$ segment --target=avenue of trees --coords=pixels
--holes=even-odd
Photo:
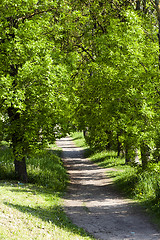
[[[96,149],[115,149],[119,155],[122,151],[125,155],[126,163],[133,162],[138,158],[142,160],[142,167],[146,167],[149,161],[160,161],[160,83],[159,79],[160,67],[159,53],[160,43],[160,16],[159,1],[139,0],[107,0],[80,0],[75,1],[69,0],[15,0],[2,0],[0,4],[0,104],[0,140],[10,141],[13,152],[16,173],[23,181],[27,181],[26,159],[29,153],[41,147],[45,147],[46,143],[54,141],[58,134],[64,134],[75,129],[84,131],[86,140],[90,147]]]

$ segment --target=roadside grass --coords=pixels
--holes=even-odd
[[[107,173],[112,179],[118,191],[122,193],[125,197],[131,198],[140,203],[152,217],[154,222],[155,222],[160,226],[160,163],[150,163],[146,169],[142,169],[142,167],[138,165],[137,166],[125,165],[125,159],[122,157],[117,157],[117,153],[113,151],[103,151],[101,152],[91,152],[88,156],[92,161],[100,166],[100,167],[107,168]],[[78,138],[78,146],[85,146],[83,134],[77,132],[72,135],[74,141],[74,136],[76,136],[75,145],[77,140]]]
[[[43,239],[56,240],[84,239],[89,240],[93,239],[82,230],[73,225],[64,213],[62,206],[61,194],[50,189],[43,187],[37,187],[31,184],[27,184],[23,185],[19,183],[13,181],[9,182],[0,181],[0,207],[1,211],[0,220],[0,239],[10,240],[13,239],[19,239],[28,240],[35,239],[39,240]]]
[[[92,152],[88,145],[86,143],[82,132],[72,132],[70,135],[74,141],[77,147],[81,147],[85,150],[84,155],[85,153],[85,157],[86,157],[90,156]]]
[[[87,145],[83,136],[83,133],[81,132],[74,132],[69,135],[73,138],[73,139],[75,142],[75,143],[78,147],[89,148]]]
[[[62,151],[54,146],[50,149],[40,152],[31,156],[27,161],[29,180],[32,183],[26,184],[14,180],[14,170],[13,161],[10,149],[4,145],[0,150],[0,210],[1,211],[0,218],[0,239],[11,240],[17,240],[21,239],[26,240],[76,240],[93,240],[93,238],[82,229],[74,226],[64,212],[63,207],[63,199],[62,199],[68,180],[67,175],[59,156]]]

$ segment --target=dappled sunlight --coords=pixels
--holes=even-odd
[[[160,233],[155,230],[150,222],[149,218],[135,201],[124,198],[124,196],[118,192],[109,174],[118,170],[112,167],[107,169],[98,166],[97,164],[93,163],[88,159],[84,158],[84,151],[76,147],[71,141],[67,138],[58,142],[58,146],[63,148],[63,160],[69,174],[70,182],[66,193],[64,197],[65,210],[67,214],[75,224],[76,224],[92,234],[98,239],[107,240],[160,240]],[[114,156],[107,156],[107,161],[111,159]],[[66,145],[67,149],[62,147]],[[120,164],[123,164],[122,160]],[[113,162],[113,159],[110,161]]]

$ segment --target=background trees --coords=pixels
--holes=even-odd
[[[137,1],[135,5],[132,1],[116,1],[104,3],[95,1],[90,4],[88,15],[89,22],[87,26],[83,25],[83,37],[80,42],[85,46],[82,58],[85,66],[77,77],[75,94],[78,99],[74,98],[77,105],[75,113],[77,124],[79,128],[88,131],[87,141],[93,148],[117,147],[118,153],[121,150],[125,151],[126,161],[134,161],[138,151],[141,156],[142,163],[144,167],[151,158],[155,148],[155,136],[158,129],[159,115],[157,111],[157,102],[159,97],[156,89],[159,83],[158,68],[158,46],[156,18],[156,14],[154,9],[150,2],[144,1]]]
[[[0,19],[1,25],[0,50],[0,68],[1,84],[0,93],[1,119],[0,123],[1,139],[6,139],[10,141],[13,149],[16,172],[20,178],[27,182],[26,165],[25,161],[28,153],[42,146],[48,141],[54,141],[57,133],[64,133],[74,128],[87,131],[86,139],[90,146],[97,149],[112,148],[116,149],[119,155],[121,151],[125,152],[126,162],[133,161],[140,154],[144,167],[151,158],[159,159],[159,52],[157,18],[155,5],[158,13],[158,2],[153,3],[149,1],[75,1],[38,1],[34,0],[26,1],[10,1],[4,0],[0,5],[1,15]]]

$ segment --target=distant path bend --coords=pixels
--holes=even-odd
[[[100,168],[95,164],[91,163],[91,161],[83,157],[83,150],[75,146],[71,138],[67,137],[57,141],[57,145],[63,149],[63,160],[70,177],[70,182],[67,193],[64,200],[64,208],[67,214],[74,224],[84,229],[98,239],[105,240],[160,240],[160,232],[150,223],[149,219],[137,204],[117,194],[111,180],[107,174],[107,169]]]

